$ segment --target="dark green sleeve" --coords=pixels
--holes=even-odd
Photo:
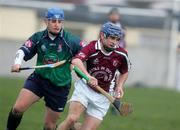
[[[24,51],[25,54],[24,59],[26,61],[32,58],[37,52],[37,47],[36,46],[37,42],[38,38],[37,40],[38,36],[37,38],[37,33],[33,34],[27,41],[26,39],[25,43],[19,48]]]

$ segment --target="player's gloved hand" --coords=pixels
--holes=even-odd
[[[21,65],[17,64],[13,65],[11,68],[11,72],[20,72],[20,70],[19,70]]]

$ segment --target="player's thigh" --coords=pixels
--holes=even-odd
[[[84,107],[86,106],[81,105],[83,104],[77,101],[71,101],[69,107],[68,115],[69,113],[69,115],[73,115],[77,117],[75,118],[79,118],[82,112],[84,112],[86,108]]]
[[[61,113],[62,112],[59,112],[55,111],[48,107],[46,107],[45,120],[44,122],[47,123],[51,123],[55,124],[59,118]]]
[[[85,119],[82,125],[81,129],[84,130],[96,130],[99,126],[101,124],[102,120],[98,119],[87,114],[86,113]]]
[[[27,110],[32,104],[40,99],[40,97],[39,97],[29,90],[24,88],[22,88],[20,92],[13,108],[19,112],[23,112]]]

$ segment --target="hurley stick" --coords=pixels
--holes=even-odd
[[[67,61],[65,60],[64,60],[51,64],[42,65],[29,67],[23,67],[18,70],[27,70],[31,69],[44,68],[55,68],[62,65]]]

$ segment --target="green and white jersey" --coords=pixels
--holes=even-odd
[[[64,60],[68,60],[72,58],[73,56],[79,52],[82,46],[82,42],[81,42],[80,38],[67,31],[63,29],[55,39],[53,41],[48,35],[48,31],[46,30],[33,34],[21,47],[25,54],[24,59],[26,61],[30,59],[37,54],[37,61],[36,65],[41,65],[53,63]],[[42,77],[51,81],[54,85],[58,86],[62,86],[66,85],[70,83],[72,78],[71,77],[70,63],[66,62],[65,64],[56,68],[46,68],[36,69],[35,72],[36,73]]]

